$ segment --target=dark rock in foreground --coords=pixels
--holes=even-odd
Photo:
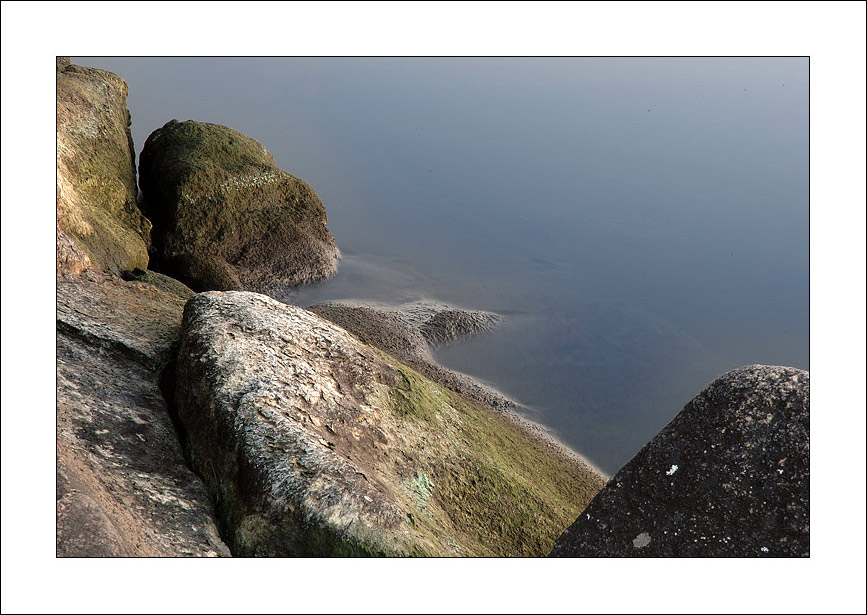
[[[462,399],[311,312],[250,292],[208,292],[194,296],[185,306],[181,347],[178,353],[176,407],[188,437],[186,447],[193,465],[205,481],[216,503],[222,534],[236,556],[406,555],[544,555],[564,526],[585,506],[605,481],[597,472],[491,411]]]
[[[732,370],[709,385],[614,477],[556,543],[550,556],[628,557],[758,556],[796,557],[809,555],[809,373],[795,368],[754,365]]]
[[[326,212],[319,198],[309,185],[277,167],[273,157],[262,144],[239,132],[223,126],[192,121],[180,122],[172,120],[149,136],[140,157],[140,173],[145,212],[153,223],[153,254],[156,266],[164,272],[183,281],[195,290],[252,290],[267,293],[329,277],[335,273],[338,252],[327,226]]]

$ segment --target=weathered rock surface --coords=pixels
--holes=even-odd
[[[390,307],[369,305],[351,302],[337,302],[318,304],[307,309],[351,332],[362,341],[378,348],[418,371],[426,377],[474,401],[501,410],[513,410],[517,405],[513,400],[467,376],[439,365],[432,356],[431,349],[443,344],[491,330],[500,322],[501,316],[491,312],[462,310],[437,302],[424,301]]]
[[[308,184],[278,168],[272,156],[263,145],[244,134],[223,126],[192,121],[180,122],[172,120],[150,135],[141,154],[139,167],[145,212],[153,223],[153,255],[157,268],[186,283],[195,290],[254,290],[266,293],[332,276],[336,269],[338,252],[328,228],[325,210],[319,198]]]
[[[134,150],[129,129],[130,116],[126,106],[127,84],[118,76],[107,71],[71,65],[68,58],[58,58],[57,65],[56,187],[57,193],[57,274],[78,274],[92,266],[115,273],[137,267],[146,268],[148,263],[148,246],[151,225],[136,206],[137,193]]]
[[[421,331],[431,345],[437,346],[479,334],[479,333],[492,330],[500,323],[501,317],[497,314],[491,312],[450,309],[446,309],[437,313],[421,326]]]
[[[66,276],[57,282],[57,521],[56,552],[58,556],[129,556],[230,555],[218,534],[210,500],[201,480],[186,465],[159,383],[160,370],[171,359],[178,340],[183,304],[194,293],[176,281],[152,272],[139,272],[137,281],[126,281],[88,271],[79,276]]]
[[[409,324],[395,311],[362,305],[333,302],[314,305],[307,309],[351,332],[363,342],[376,347],[404,362],[421,361],[433,362],[433,359],[428,344],[418,327]]]
[[[752,365],[727,372],[700,393],[607,484],[569,529],[558,539],[551,556],[679,556],[769,556],[788,557],[809,556],[809,373],[795,368]]]
[[[557,453],[496,413],[466,401],[308,311],[250,292],[209,292],[194,296],[186,305],[177,368],[176,406],[187,435],[188,455],[214,497],[223,534],[235,555],[533,555],[546,553],[561,529],[603,485],[602,476],[569,456]]]

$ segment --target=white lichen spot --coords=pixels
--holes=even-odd
[[[671,468],[665,473],[669,476],[673,475],[678,469],[678,465],[675,464],[671,466]]]
[[[783,469],[779,469],[777,470],[778,474],[782,475],[784,472],[784,470]]]
[[[769,551],[770,550],[766,547],[761,547],[761,549],[760,550],[765,553],[768,553]]]
[[[650,544],[651,538],[649,534],[645,532],[641,532],[633,541],[633,545],[635,549],[643,548]]]

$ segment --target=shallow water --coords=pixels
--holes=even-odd
[[[337,277],[286,296],[301,305],[346,298],[394,302],[434,299],[506,315],[499,330],[437,351],[442,363],[480,378],[519,400],[566,442],[609,473],[617,470],[717,374],[748,363],[783,364],[808,369],[808,64],[806,58],[433,58],[269,58],[73,58],[73,63],[110,69],[127,79],[135,142],[139,151],[149,133],[172,118],[224,123],[267,145],[280,166],[313,185],[328,210],[329,225],[344,255]]]

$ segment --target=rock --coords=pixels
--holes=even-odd
[[[470,337],[493,329],[501,322],[501,317],[493,312],[446,309],[437,313],[421,326],[421,331],[430,344],[434,346],[446,344],[460,339]]]
[[[648,444],[622,468],[557,542],[551,556],[744,557],[748,556],[809,557],[809,373],[795,368],[752,365],[728,372],[704,389]]]
[[[56,230],[57,238],[56,261],[56,274],[58,279],[65,275],[79,275],[88,269],[92,266],[92,262],[87,254],[76,244],[74,240],[61,229],[58,221]]]
[[[186,283],[195,290],[254,290],[267,293],[329,277],[336,271],[338,252],[327,226],[326,212],[317,195],[308,184],[278,168],[272,156],[262,144],[239,132],[223,126],[192,121],[180,122],[172,120],[149,136],[140,157],[140,172],[145,211],[154,224],[152,254],[159,269]]]
[[[57,556],[128,556],[231,555],[218,535],[211,502],[202,482],[186,465],[159,383],[160,372],[173,357],[179,335],[183,304],[193,293],[178,282],[152,272],[142,272],[141,281],[126,281],[88,271],[80,276],[57,281]]]
[[[433,383],[387,355],[359,342],[344,330],[306,310],[248,292],[208,292],[194,296],[185,306],[182,341],[178,356],[175,403],[187,436],[186,449],[193,465],[206,482],[215,502],[222,533],[235,555],[536,555],[546,553],[562,528],[604,484],[601,476],[576,460],[551,450],[502,416],[467,401]]]
[[[79,274],[91,266],[115,273],[137,267],[146,268],[148,264],[148,246],[151,226],[136,205],[137,196],[135,158],[130,129],[130,115],[126,107],[127,85],[119,76],[106,71],[69,64],[68,58],[57,57],[56,142],[57,224],[58,228],[57,259],[58,274]]]
[[[363,342],[376,347],[403,362],[416,361],[433,361],[429,346],[419,328],[407,323],[396,311],[378,307],[340,302],[332,302],[312,306],[307,309],[351,332]]]
[[[500,322],[500,315],[489,312],[461,310],[438,302],[424,301],[395,306],[369,305],[347,302],[325,303],[306,308],[352,333],[362,341],[378,348],[418,371],[426,377],[474,401],[501,411],[510,411],[517,407],[516,402],[497,391],[480,383],[466,375],[446,368],[436,363],[430,349],[446,342],[477,334],[490,329]]]

